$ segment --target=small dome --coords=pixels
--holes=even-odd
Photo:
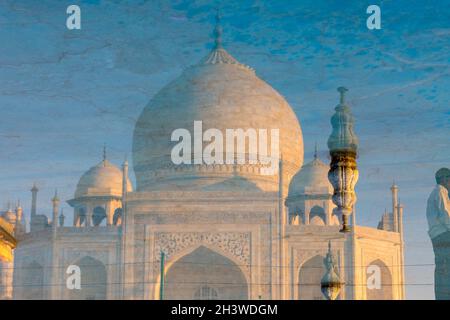
[[[83,174],[78,183],[75,194],[75,198],[90,196],[122,196],[122,173],[121,169],[105,159],[95,166],[91,168],[85,173]],[[131,181],[128,178],[128,192],[132,191]]]
[[[303,194],[333,194],[333,188],[328,179],[329,166],[323,162],[316,156],[315,156],[313,160],[303,166],[300,170],[292,179],[289,188],[289,197],[292,197]]]
[[[2,215],[5,220],[11,224],[13,224],[14,225],[16,221],[16,216],[12,210],[10,209],[9,209],[2,214]]]

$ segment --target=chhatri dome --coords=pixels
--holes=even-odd
[[[290,183],[289,190],[289,198],[294,198],[295,196],[307,194],[333,194],[333,188],[331,184],[328,179],[329,166],[320,160],[317,153],[317,149],[316,149],[313,160],[304,165],[301,169],[292,179]]]
[[[9,202],[8,205],[8,210],[3,213],[2,216],[5,220],[12,224],[15,224],[16,220],[16,216],[12,210],[11,208],[11,204]]]
[[[121,169],[106,159],[106,155],[104,151],[103,160],[83,174],[76,187],[75,198],[94,196],[121,196],[122,192],[123,174]],[[128,178],[127,186],[127,190],[132,192],[132,185]]]
[[[289,177],[293,176],[301,166],[303,161],[303,141],[301,127],[295,114],[285,99],[266,82],[257,77],[253,69],[239,62],[222,47],[220,26],[218,22],[215,29],[215,45],[211,52],[197,64],[188,68],[177,78],[163,88],[155,95],[144,109],[135,126],[133,142],[133,163],[138,191],[145,191],[167,189],[171,190],[186,187],[204,190],[231,180],[237,183],[244,181],[249,185],[255,185],[258,189],[266,191],[276,191],[278,187],[278,175],[262,175],[260,171],[261,164],[247,164],[237,165],[215,164],[211,165],[189,164],[174,165],[171,159],[171,150],[178,142],[171,142],[171,136],[174,130],[181,128],[187,129],[194,136],[194,121],[203,121],[203,132],[210,128],[218,129],[223,133],[225,145],[225,129],[268,129],[279,129],[279,152],[282,157],[284,182],[287,188]],[[204,142],[203,147],[209,144]]]

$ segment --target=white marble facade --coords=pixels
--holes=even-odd
[[[52,222],[23,235],[15,252],[14,299],[159,299],[161,288],[161,252],[164,252],[164,299],[322,299],[320,280],[324,273],[323,259],[330,244],[338,263],[338,271],[344,284],[339,299],[404,299],[403,243],[401,229],[390,231],[354,225],[350,233],[339,233],[339,217],[333,216],[332,189],[327,178],[328,166],[316,157],[303,167],[303,139],[299,121],[285,99],[264,81],[258,78],[252,69],[238,62],[217,43],[210,54],[160,91],[144,110],[136,125],[133,142],[133,166],[137,185],[132,187],[128,175],[128,164],[120,168],[105,159],[88,171],[80,180],[74,198],[68,201],[74,209],[73,226],[59,225],[55,215]],[[270,176],[260,174],[261,166],[252,164],[176,165],[170,161],[170,133],[177,128],[191,129],[195,120],[202,120],[204,129],[253,128],[280,128],[280,172]],[[66,286],[68,265],[80,265],[82,290],[69,290]],[[366,284],[368,277],[367,267],[375,264],[381,269],[381,289],[369,289]],[[392,215],[396,214],[398,203],[394,203]]]

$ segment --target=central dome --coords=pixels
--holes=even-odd
[[[272,191],[278,189],[278,175],[262,175],[259,170],[262,165],[248,164],[233,165],[219,164],[191,164],[175,165],[171,159],[171,150],[179,142],[171,142],[172,131],[181,128],[187,129],[194,136],[194,121],[202,121],[204,131],[210,128],[219,129],[224,135],[225,144],[225,129],[266,129],[269,134],[271,129],[279,129],[279,153],[283,160],[283,172],[286,176],[285,183],[301,167],[303,160],[303,142],[301,129],[297,117],[285,99],[268,84],[256,76],[254,70],[238,62],[220,46],[216,46],[211,53],[197,64],[187,69],[177,78],[157,93],[144,109],[135,126],[133,145],[133,161],[138,191],[184,188],[203,188],[221,183],[237,176],[245,179],[233,179],[233,181],[246,181],[261,190]],[[270,151],[270,139],[268,149]]]

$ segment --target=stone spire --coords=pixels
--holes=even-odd
[[[15,231],[16,235],[23,232],[23,210],[21,206],[20,200],[18,200],[16,208],[16,220]]]
[[[219,10],[217,10],[216,17],[216,23],[214,31],[214,35],[215,45],[214,49],[218,49],[222,48],[222,32],[221,19],[221,15]]]
[[[33,216],[34,218],[36,216],[37,206],[37,192],[39,191],[35,183],[34,182],[32,189],[31,187],[32,196],[31,213],[31,220],[33,220]]]
[[[127,193],[128,189],[128,161],[126,156],[123,164],[122,167],[122,191],[123,207],[124,207],[126,200]]]
[[[103,149],[103,165],[106,166],[107,155],[106,152],[106,144],[104,144]]]
[[[57,227],[58,214],[59,210],[59,206],[60,200],[57,193],[57,191],[55,188],[55,192],[54,196],[51,201],[52,201],[53,209],[52,221],[52,225],[53,229],[56,229]]]
[[[392,197],[392,213],[393,231],[395,232],[399,232],[399,228],[398,217],[399,219],[398,212],[398,204],[399,206],[398,199],[398,187],[395,183],[395,181],[393,181],[393,183],[391,187]]]
[[[230,64],[235,65],[254,72],[252,68],[239,62],[232,56],[223,48],[222,37],[223,30],[221,24],[221,15],[219,10],[216,15],[216,22],[213,34],[214,36],[214,46],[210,53],[204,58],[200,61],[200,65],[223,64]]]

